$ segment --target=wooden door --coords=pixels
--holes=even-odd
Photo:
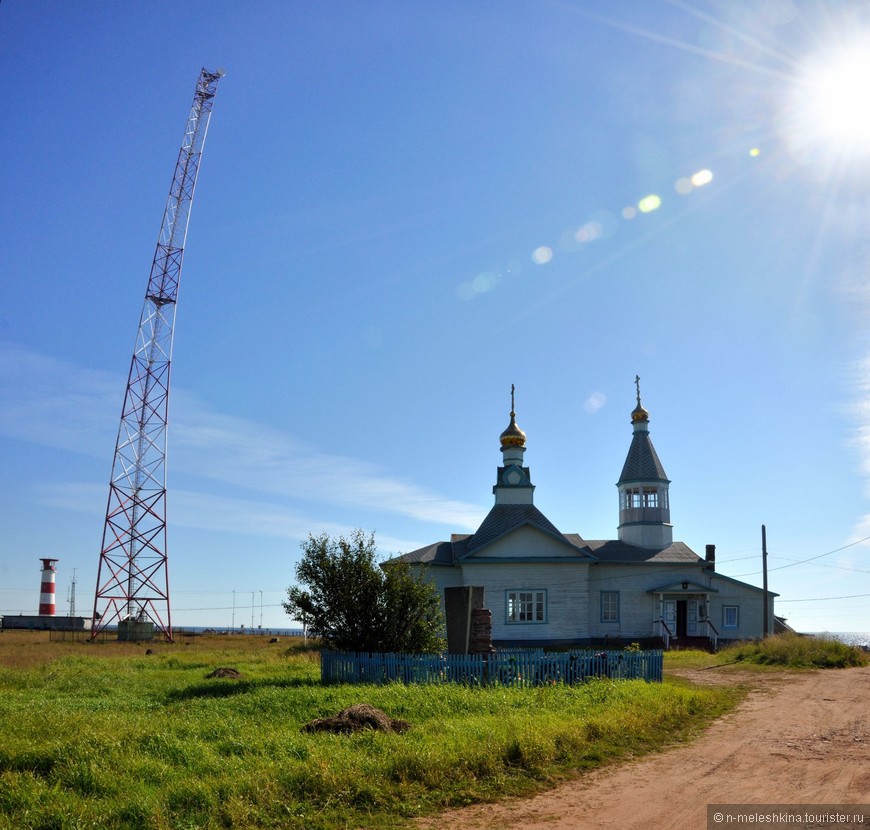
[[[663,604],[664,620],[672,636],[676,636],[676,601],[672,600],[665,600]]]
[[[698,613],[698,600],[687,600],[687,636],[699,636]]]

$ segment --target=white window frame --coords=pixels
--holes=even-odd
[[[642,496],[640,487],[629,487],[624,490],[623,497],[623,509],[634,509],[642,507]]]
[[[643,487],[642,501],[645,508],[658,508],[659,504],[658,487],[648,487]]]
[[[723,610],[722,621],[723,629],[733,630],[739,628],[739,605],[723,605],[722,612]],[[733,612],[733,623],[728,623],[729,612]]]
[[[547,589],[521,589],[505,591],[505,619],[507,625],[539,625],[547,623]]]
[[[602,590],[600,593],[600,622],[607,624],[620,623],[620,591]]]

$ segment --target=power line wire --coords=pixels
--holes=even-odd
[[[801,599],[777,600],[777,604],[799,602],[813,602],[833,600],[838,600],[870,597],[870,594],[861,594],[857,595],[851,595],[835,597],[803,598]]]
[[[868,536],[848,544],[836,549],[803,560],[799,560],[788,564],[768,569],[768,571],[779,570],[810,562],[816,560],[870,540],[870,536]],[[759,571],[734,575],[735,577],[758,575]]]
[[[247,604],[237,604],[233,606],[202,607],[194,608],[173,608],[173,611],[183,612],[200,611],[208,611],[229,610],[244,611],[251,608],[273,608],[282,607],[283,603],[265,604],[261,606],[258,604],[245,603]]]

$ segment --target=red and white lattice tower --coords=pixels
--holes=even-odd
[[[96,587],[91,638],[95,638],[106,626],[123,621],[151,622],[167,639],[172,640],[166,541],[166,444],[170,367],[175,314],[185,241],[200,161],[221,69],[214,73],[201,70],[172,182],[149,278],[132,359],[115,450]]]
[[[55,563],[59,560],[51,558],[42,558],[42,568],[39,607],[38,614],[41,616],[55,616],[56,609],[55,598],[55,584],[56,572]]]

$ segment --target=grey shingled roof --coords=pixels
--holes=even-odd
[[[454,561],[451,542],[441,541],[393,558],[389,562],[405,562],[411,564],[441,564],[452,565]]]
[[[616,540],[595,540],[584,542],[589,551],[602,563],[642,563],[646,562],[684,564],[695,564],[703,560],[683,542],[675,542],[663,549],[647,548],[640,547]]]
[[[668,481],[665,471],[653,445],[648,432],[644,431],[634,432],[630,447],[618,483],[634,481],[647,481],[651,480]]]
[[[695,564],[704,560],[682,542],[675,542],[665,549],[645,548],[616,540],[585,540],[577,533],[562,534],[538,508],[529,504],[497,504],[490,511],[478,529],[474,534],[454,534],[450,541],[440,541],[396,557],[390,561],[414,564],[441,565],[452,566],[465,557],[522,526],[529,525],[572,547],[582,557],[605,563]]]
[[[532,504],[496,504],[490,511],[476,532],[467,540],[465,548],[465,555],[479,549],[519,527],[525,525],[532,525],[543,532],[569,544],[571,544],[540,510]]]

